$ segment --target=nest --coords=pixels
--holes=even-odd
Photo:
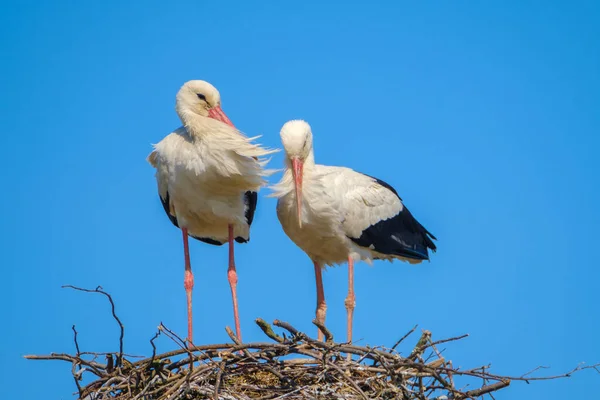
[[[315,320],[314,324],[324,333],[325,341],[316,340],[283,321],[274,320],[272,324],[281,329],[280,335],[276,333],[271,325],[259,318],[255,321],[271,341],[256,343],[241,343],[229,328],[225,328],[233,343],[217,344],[189,347],[188,343],[161,323],[157,333],[150,341],[153,350],[152,356],[138,360],[123,353],[124,326],[116,315],[112,298],[99,287],[93,290],[70,287],[77,290],[105,294],[111,303],[113,316],[120,328],[119,351],[111,353],[81,352],[77,340],[77,330],[73,327],[76,354],[31,355],[24,358],[40,360],[62,360],[71,363],[79,400],[164,400],[225,399],[230,400],[264,399],[392,399],[447,400],[474,399],[507,387],[514,380],[526,381],[567,377],[576,371],[591,368],[597,369],[597,365],[577,367],[566,374],[548,377],[531,377],[529,373],[516,377],[501,376],[490,373],[488,366],[464,370],[455,367],[442,356],[441,344],[463,339],[466,335],[433,342],[431,332],[424,330],[417,341],[403,353],[399,348],[406,347],[416,327],[407,333],[390,348],[359,346],[349,343],[336,343],[327,328]],[[180,349],[157,355],[154,341],[161,335],[169,337]],[[106,362],[98,362],[104,356]]]
[[[273,343],[240,343],[230,329],[225,328],[234,342],[188,348],[181,338],[161,324],[158,332],[151,341],[154,353],[151,357],[133,362],[120,353],[80,353],[76,355],[59,354],[27,357],[65,360],[73,363],[73,374],[79,390],[79,398],[89,400],[176,399],[365,399],[462,399],[475,397],[509,386],[510,379],[489,374],[482,368],[466,371],[457,371],[440,354],[437,345],[466,336],[433,342],[429,331],[424,331],[411,353],[404,357],[394,349],[414,332],[414,328],[390,349],[351,345],[347,343],[335,343],[331,334],[323,325],[313,321],[325,334],[325,342],[318,341],[299,331],[286,322],[275,320],[273,324],[285,330],[281,335],[275,333],[271,325],[258,318],[256,322]],[[466,391],[456,389],[453,375],[481,377],[488,383],[477,389]],[[163,333],[181,346],[179,350],[155,355],[154,340]],[[98,378],[83,388],[79,382],[86,371]],[[97,357],[106,355],[107,363],[98,363]]]

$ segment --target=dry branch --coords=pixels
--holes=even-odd
[[[72,285],[63,285],[62,288],[68,288],[80,291],[91,293],[99,293],[105,295],[109,301],[111,306],[111,312],[113,317],[118,324],[120,328],[119,348],[119,352],[116,358],[116,365],[119,366],[121,365],[121,361],[123,354],[124,328],[124,326],[121,321],[116,314],[115,309],[115,305],[111,295],[104,291],[103,291],[101,286],[97,286],[94,290],[77,287]],[[77,334],[75,331],[75,337]]]

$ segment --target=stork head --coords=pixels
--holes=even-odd
[[[192,80],[185,83],[180,89],[176,97],[176,109],[179,114],[192,113],[201,116],[215,119],[233,127],[232,123],[221,108],[221,102],[220,95],[217,89],[208,82],[200,80]]]
[[[299,226],[302,227],[302,189],[304,166],[305,161],[312,154],[312,132],[309,124],[302,120],[293,120],[285,123],[280,132],[281,139],[288,159],[291,164],[294,182]]]

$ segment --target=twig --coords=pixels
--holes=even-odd
[[[282,337],[276,334],[273,330],[270,324],[269,324],[261,318],[257,318],[255,321],[256,323],[267,336],[272,339],[279,343],[284,343],[285,341]]]
[[[72,329],[74,333],[74,342],[76,350],[76,355],[79,356],[80,356],[81,353],[80,350],[77,338],[78,333],[76,329],[75,325],[72,325]]]
[[[100,352],[83,351],[79,353],[81,354],[79,355],[91,355],[95,357],[101,356],[114,355],[118,355],[118,352]],[[145,356],[123,353],[123,357],[140,358],[145,358]]]
[[[156,355],[156,346],[154,342],[160,335],[161,331],[159,327],[157,330],[157,331],[154,336],[150,339],[150,343],[152,347],[152,355],[148,364],[148,369],[149,369],[154,366],[154,362]]]
[[[477,389],[465,392],[464,394],[459,394],[455,397],[458,399],[462,399],[471,397],[475,398],[501,389],[509,386],[511,382],[509,379],[504,381],[496,382],[496,383]]]
[[[216,378],[215,382],[213,400],[218,400],[218,397],[221,384],[222,376],[224,372],[224,370],[225,362],[221,361],[219,364],[219,371]]]
[[[312,323],[320,329],[320,330],[323,334],[327,343],[329,343],[333,342],[333,336],[329,330],[325,327],[326,326],[316,319],[313,319]]]
[[[63,285],[62,288],[68,288],[80,291],[91,293],[99,293],[105,295],[108,299],[110,303],[112,315],[118,324],[120,329],[119,348],[119,354],[117,358],[117,366],[121,366],[122,364],[123,347],[124,331],[124,327],[121,321],[116,314],[115,309],[115,305],[111,296],[111,295],[104,291],[103,291],[101,286],[97,286],[94,290],[82,288],[71,285]]]
[[[242,344],[235,334],[233,333],[232,329],[228,326],[225,327],[226,332],[228,335],[236,345],[240,345]],[[242,349],[241,353],[244,354],[249,355],[249,351],[246,349]]]
[[[106,370],[108,374],[112,374],[112,373],[114,369],[114,365],[113,354],[111,353],[106,355],[107,364],[106,366]]]
[[[413,360],[422,355],[426,347],[427,342],[430,340],[431,336],[431,332],[427,330],[423,330],[422,334],[419,340],[411,353],[408,358],[409,359]]]
[[[291,333],[295,338],[295,340],[301,340],[307,338],[306,335],[300,332],[288,323],[283,321],[277,320],[277,319],[273,321],[273,325],[275,325],[284,329],[285,329]]]
[[[72,362],[72,375],[76,385],[80,398],[81,398],[83,393],[82,388],[79,382],[81,378],[80,371],[77,371],[77,366],[80,365],[76,362]]]
[[[166,336],[168,337],[183,349],[187,353],[189,354],[191,352],[186,344],[185,340],[168,328],[161,322],[158,328],[159,332],[161,331],[165,332]]]
[[[532,373],[537,371],[541,369],[546,369],[549,367],[543,366],[539,366],[527,372],[522,375],[521,374],[521,378],[525,378],[528,375],[532,374]]]
[[[444,339],[436,341],[430,341],[430,342],[424,349],[428,348],[429,347],[444,343],[460,340],[469,336],[469,334],[463,334],[463,335],[446,339]]]
[[[73,361],[72,364],[72,373],[79,395],[81,399],[83,393],[82,388],[79,382],[81,378],[80,372],[78,371],[77,370],[77,366],[80,365],[78,361]],[[79,358],[81,353],[80,350],[77,338],[78,333],[75,327],[75,325],[72,325],[72,330],[74,334],[74,342],[76,350],[76,357]]]
[[[390,350],[390,353],[409,336],[415,331],[418,326],[419,325],[416,325],[410,330],[393,345]]]

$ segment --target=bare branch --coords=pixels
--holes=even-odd
[[[161,322],[158,329],[160,333],[160,331],[165,332],[166,336],[168,337],[188,353],[189,353],[189,351],[185,340],[168,328]]]
[[[416,325],[410,330],[402,337],[391,347],[390,352],[391,352],[396,349],[396,347],[400,344],[409,336],[415,331],[418,326],[419,325]]]
[[[333,336],[329,330],[325,327],[325,325],[320,322],[316,319],[313,319],[312,323],[320,329],[320,330],[323,334],[327,343],[329,343],[333,342]]]
[[[152,350],[152,355],[150,359],[150,364],[149,362],[148,367],[150,367],[154,365],[154,361],[156,356],[156,346],[154,342],[160,335],[161,331],[160,326],[157,330],[156,334],[150,339],[150,343],[152,347],[153,351]]]
[[[255,321],[256,323],[267,336],[272,339],[279,343],[284,343],[285,341],[282,337],[276,334],[273,330],[270,324],[269,324],[261,318],[257,318]]]
[[[446,339],[440,340],[434,342],[430,342],[425,348],[448,342],[455,341],[465,338],[469,336],[468,334],[464,334],[464,335],[459,336]]]
[[[287,322],[282,321],[275,319],[272,324],[287,330],[289,332],[296,337],[297,341],[298,340],[305,336],[305,335],[301,333]]]
[[[78,342],[77,337],[78,333],[75,327],[75,325],[72,325],[72,329],[74,333],[74,342],[76,350],[76,354],[78,357],[81,353]]]
[[[121,321],[116,314],[115,309],[115,305],[111,295],[104,291],[103,291],[101,286],[97,286],[94,290],[82,288],[71,285],[63,285],[62,288],[68,288],[80,291],[91,293],[99,293],[105,295],[108,299],[110,303],[112,315],[118,324],[120,329],[119,348],[119,354],[117,358],[117,365],[122,366],[123,347],[124,331],[124,327]]]
[[[408,358],[412,360],[416,359],[422,355],[431,337],[431,332],[427,330],[423,330],[422,334],[419,340],[415,346]]]
[[[218,400],[219,398],[219,392],[221,384],[223,374],[225,369],[224,368],[225,363],[223,361],[219,363],[219,371],[215,380],[214,391],[213,398],[214,400]]]
[[[464,394],[460,394],[456,396],[457,399],[472,398],[478,397],[501,389],[506,387],[510,385],[510,380],[505,380],[507,381],[502,381],[477,389],[465,392]]]

